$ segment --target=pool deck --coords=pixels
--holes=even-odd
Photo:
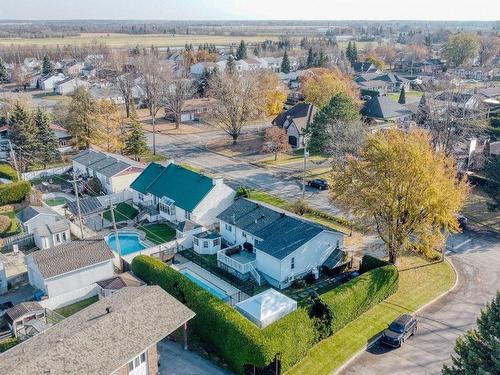
[[[225,292],[228,296],[232,296],[240,292],[241,299],[242,301],[250,297],[232,285],[223,280],[194,263],[190,261],[183,261],[178,253],[175,258],[181,261],[177,264],[173,264],[172,267],[178,271],[184,270],[188,270],[206,280],[218,288]]]

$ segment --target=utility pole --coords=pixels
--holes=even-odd
[[[72,181],[75,192],[77,206],[77,210],[81,234],[81,238],[84,239],[84,233],[82,220],[80,204],[78,187],[77,184],[80,180],[76,178],[75,172],[73,170],[73,179]]]
[[[121,273],[123,269],[122,256],[120,242],[118,234],[118,232],[115,219],[114,210],[114,206],[110,198],[110,208],[114,233],[115,234],[115,238],[116,250],[118,254],[119,260],[119,269]]]
[[[9,145],[11,157],[13,160],[14,164],[14,168],[15,168],[18,180],[19,181],[23,180],[22,179],[22,175],[19,171],[16,157],[15,153],[13,149],[12,144],[10,140],[7,140],[7,141]]]

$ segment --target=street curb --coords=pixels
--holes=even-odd
[[[453,286],[449,289],[433,299],[417,309],[414,314],[418,315],[418,311],[419,312],[440,299],[446,295],[450,293],[457,287],[459,279],[459,275],[455,267],[451,261],[445,256],[445,260],[451,267],[455,275],[455,282]],[[369,348],[375,344],[381,336],[381,333],[367,343],[364,348],[361,349],[357,352],[339,367],[330,374],[332,375],[337,375]]]

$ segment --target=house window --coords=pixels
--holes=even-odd
[[[144,201],[144,195],[142,193],[138,193],[138,198],[140,201]]]
[[[185,211],[185,218],[186,220],[190,220],[191,218],[191,213],[187,211]]]
[[[135,370],[144,363],[145,363],[147,359],[145,351],[138,356],[128,363],[128,370],[129,374],[134,374],[137,373],[133,370]]]
[[[213,245],[215,246],[219,246],[221,242],[221,239],[219,238],[215,239],[214,238]]]
[[[230,232],[232,232],[232,226],[226,223],[225,225],[225,229]]]
[[[61,237],[59,233],[58,232],[55,236],[56,240],[56,243],[60,243],[61,241]]]
[[[198,246],[199,244],[198,238],[193,238],[193,241],[194,245]]]
[[[254,246],[257,246],[262,242],[256,239],[254,239]]]
[[[204,248],[208,248],[208,241],[204,241],[203,244],[203,246]]]
[[[246,240],[247,236],[246,232],[242,232],[243,239],[244,237]]]
[[[291,259],[291,266],[290,266],[292,270],[295,268],[295,259],[293,256]]]
[[[67,237],[66,232],[62,232],[62,237],[63,241],[67,241]]]

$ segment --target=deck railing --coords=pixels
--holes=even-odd
[[[257,261],[253,261],[245,263],[238,262],[238,261],[230,257],[225,254],[225,249],[224,249],[217,251],[217,260],[234,269],[240,273],[243,274],[250,272],[256,262]]]

